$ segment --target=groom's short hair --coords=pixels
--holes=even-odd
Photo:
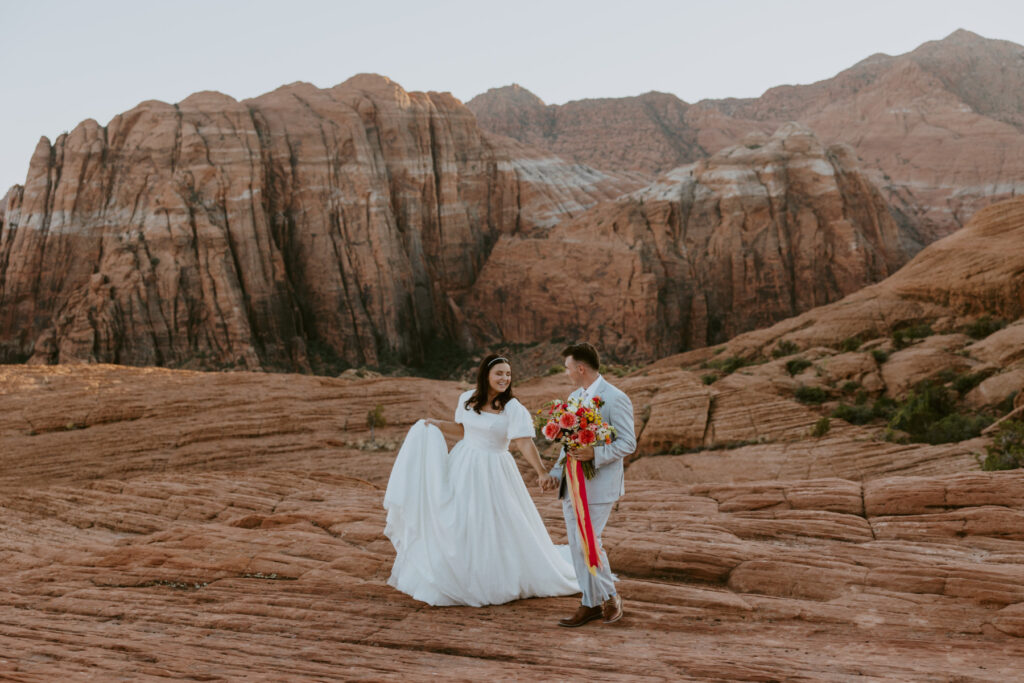
[[[562,352],[562,358],[571,357],[578,362],[583,362],[590,366],[593,370],[599,370],[600,366],[600,359],[599,354],[595,347],[588,343],[584,342],[567,346]]]

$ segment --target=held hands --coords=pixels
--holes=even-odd
[[[549,491],[557,489],[559,483],[557,479],[551,476],[546,472],[538,472],[538,483],[542,491]]]

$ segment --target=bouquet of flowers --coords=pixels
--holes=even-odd
[[[561,442],[570,458],[573,450],[581,447],[610,444],[616,437],[616,431],[612,426],[604,422],[599,412],[603,402],[599,395],[587,399],[573,398],[548,402],[536,413],[535,422],[547,440]],[[592,479],[595,473],[593,461],[582,462],[585,479]],[[565,457],[558,463],[564,465]]]

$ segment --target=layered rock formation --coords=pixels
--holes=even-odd
[[[649,186],[618,201],[601,204],[574,220],[563,222],[542,238],[511,235],[500,238],[465,306],[479,338],[523,342],[561,337],[584,337],[598,342],[614,356],[624,359],[652,359],[681,350],[721,342],[743,331],[759,327],[847,295],[894,272],[916,248],[911,237],[896,221],[876,189],[865,179],[848,148],[825,148],[805,127],[786,125],[771,137],[757,136],[697,164],[676,169]]]
[[[483,128],[551,151],[560,156],[601,169],[633,170],[650,174],[659,174],[708,155],[698,142],[696,129],[686,123],[689,105],[670,94],[653,92],[635,97],[594,99],[570,102],[564,105],[548,105],[524,88],[514,85],[490,90],[467,102]]]
[[[1021,192],[1024,169],[1024,141],[1021,94],[1024,90],[1024,48],[1011,42],[986,39],[963,30],[900,56],[875,55],[828,80],[809,85],[776,87],[755,99],[709,100],[690,105],[672,96],[653,93],[636,98],[588,100],[544,107],[537,99],[507,88],[491,90],[467,103],[486,128],[555,150],[560,155],[606,168],[659,172],[694,160],[694,155],[713,154],[751,131],[770,132],[789,120],[807,124],[826,144],[845,143],[853,147],[888,200],[911,218],[926,243],[948,234],[964,224],[980,207]],[[629,117],[637,133],[623,135],[624,117]]]
[[[1012,321],[1024,316],[1024,253],[1020,248],[1024,235],[1024,199],[1018,198],[998,203],[979,212],[964,229],[929,246],[891,277],[832,304],[815,309],[767,328],[738,336],[720,349],[708,349],[692,354],[690,358],[705,357],[716,351],[751,356],[768,352],[779,342],[788,341],[802,348],[838,345],[842,340],[856,337],[866,340],[914,323],[929,323],[937,331],[952,331],[984,314]],[[1017,359],[1014,349],[1020,333],[1009,330],[998,335],[1009,340],[1010,350],[979,356],[984,360],[996,358],[1002,366]]]
[[[444,340],[462,341],[458,297],[473,284],[497,236],[544,226],[641,185],[635,179],[593,171],[482,133],[471,113],[448,94],[407,92],[381,76],[362,75],[325,91],[300,82],[242,103],[217,93],[198,93],[175,105],[147,101],[102,127],[90,119],[54,142],[40,140],[24,185],[9,196],[0,241],[0,360],[41,362],[102,361],[142,365],[194,365],[309,369],[309,363],[375,364],[383,361],[420,362],[428,346]]]

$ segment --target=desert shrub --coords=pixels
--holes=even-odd
[[[789,340],[781,340],[774,348],[771,354],[773,358],[780,358],[797,353],[800,350],[797,344]]]
[[[845,394],[852,394],[863,388],[860,383],[851,380],[846,382],[841,386],[840,391]]]
[[[932,425],[927,433],[925,441],[932,444],[953,443],[977,437],[985,427],[992,423],[992,419],[984,415],[973,413],[968,414],[958,413],[953,413],[944,417]]]
[[[1015,469],[1024,466],[1024,420],[1008,420],[1000,425],[993,434],[992,443],[986,447],[987,455],[982,465],[983,469],[987,471]]]
[[[712,373],[708,373],[710,374],[705,374],[701,376],[701,380],[705,385],[709,385],[713,383],[717,380],[718,376]]]
[[[787,371],[790,376],[794,376],[812,365],[811,361],[803,358],[795,358],[786,362],[785,366]]]
[[[928,431],[929,427],[953,411],[955,406],[951,396],[944,388],[931,382],[925,382],[920,384],[908,394],[905,400],[900,403],[889,422],[890,429],[906,432],[916,441],[923,441]]]
[[[737,356],[731,356],[724,358],[711,360],[707,363],[708,367],[719,370],[726,374],[730,374],[743,367],[750,364],[747,360]]]
[[[964,414],[956,412],[956,404],[953,394],[944,387],[931,382],[923,382],[913,389],[904,401],[898,404],[888,422],[889,429],[906,433],[909,439],[915,442],[936,444],[960,441],[978,436],[983,428],[992,422],[990,418],[977,414]]]
[[[974,339],[980,340],[1003,328],[1007,325],[1007,321],[1000,318],[993,318],[988,315],[983,316],[968,324],[961,328],[964,333],[970,336]]]
[[[973,373],[969,373],[956,376],[952,381],[952,387],[958,394],[963,395],[970,391],[987,378],[993,374],[994,368]]]
[[[859,349],[863,342],[860,336],[854,336],[843,340],[839,346],[840,350],[844,352],[853,352]]]
[[[886,420],[890,419],[897,409],[899,404],[891,398],[886,396],[881,396],[872,404],[872,411],[875,417],[887,419]]]
[[[815,386],[809,386],[801,384],[796,390],[794,395],[797,400],[806,404],[820,404],[828,399],[828,394],[823,388]]]
[[[835,418],[844,420],[852,424],[861,425],[867,424],[876,419],[889,419],[895,411],[898,404],[890,398],[882,396],[869,404],[867,392],[862,390],[857,392],[854,404],[842,403],[834,409],[830,415]]]
[[[830,419],[824,415],[815,423],[810,432],[812,437],[819,438],[830,432],[831,424]]]
[[[882,364],[886,362],[889,358],[889,354],[885,351],[881,349],[874,349],[870,352],[872,356],[877,363]]]
[[[870,405],[864,403],[855,405],[845,404],[840,404],[837,408],[832,411],[831,416],[845,421],[852,424],[861,425],[866,424],[876,417]]]
[[[367,418],[367,425],[370,429],[371,436],[370,439],[371,444],[375,442],[375,429],[377,428],[387,426],[387,421],[383,412],[383,407],[381,404],[377,404],[374,408],[368,411]]]
[[[640,369],[641,366],[637,365],[636,366],[630,365],[612,365],[608,366],[602,366],[601,374],[610,374],[616,377],[623,377]],[[564,367],[560,367],[560,371],[564,371]]]
[[[899,328],[894,331],[892,337],[894,345],[897,349],[905,348],[913,340],[923,338],[933,335],[934,331],[928,323],[918,323]]]

